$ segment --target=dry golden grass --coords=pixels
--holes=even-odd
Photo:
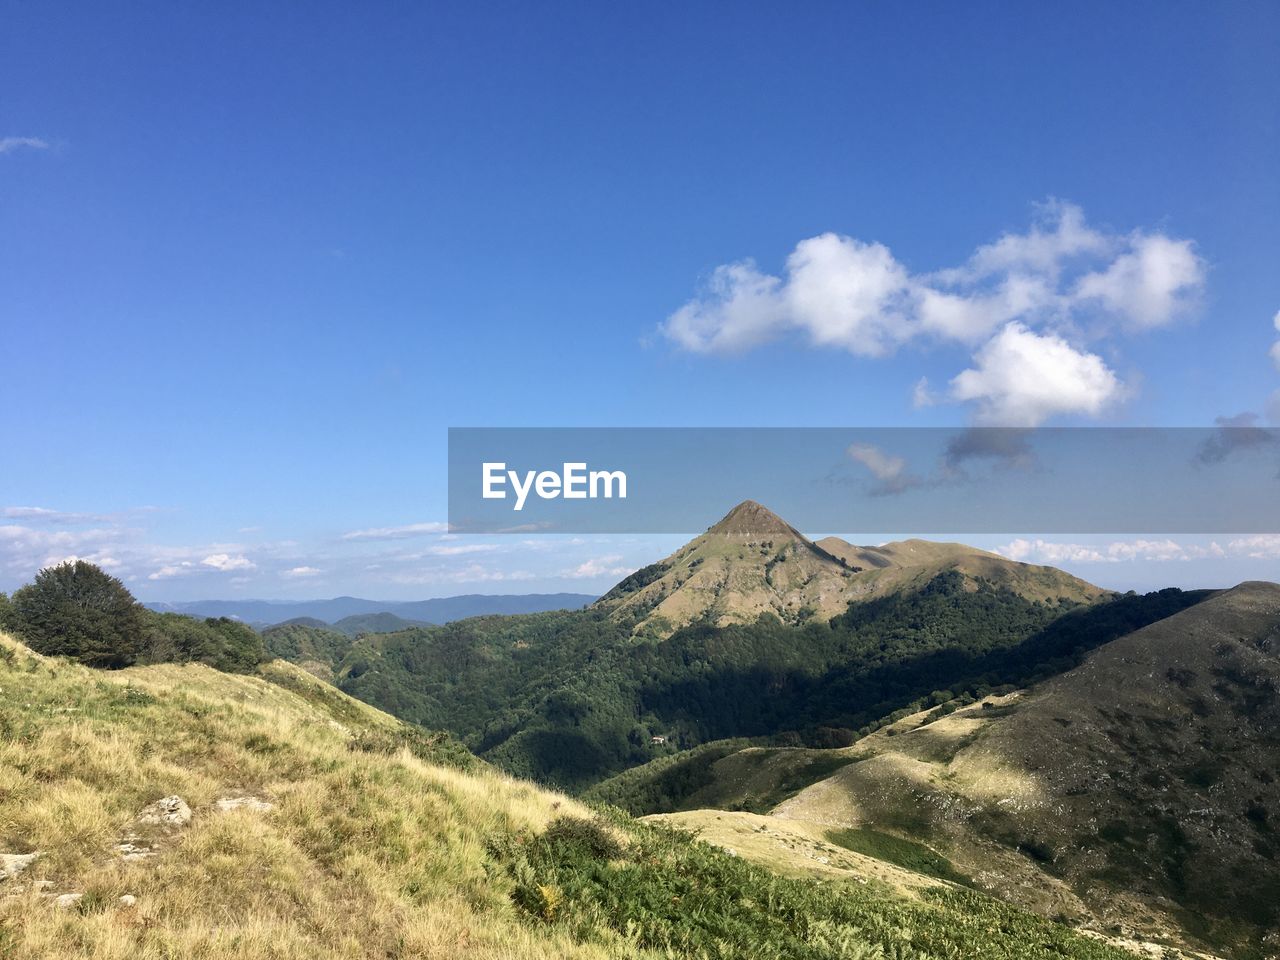
[[[406,750],[390,756],[348,749],[352,735],[370,728],[394,729],[399,721],[328,689],[298,669],[276,662],[265,671],[291,686],[288,690],[263,678],[225,675],[199,665],[146,667],[106,673],[37,656],[7,637],[0,637],[0,852],[42,852],[23,876],[0,882],[0,955],[25,960],[88,957],[121,960],[252,958],[592,958],[642,956],[627,944],[589,947],[521,921],[510,901],[509,878],[486,870],[485,841],[494,833],[539,829],[560,812],[584,812],[575,802],[484,769],[473,774],[425,763]],[[125,863],[115,850],[142,806],[172,793],[183,797],[195,813],[189,826],[145,835],[158,853],[140,862]],[[247,794],[275,804],[270,811],[215,812],[214,800]],[[59,908],[50,894],[83,893],[75,907]],[[125,894],[137,897],[136,906],[121,906]]]
[[[690,831],[699,838],[785,876],[812,876],[825,879],[835,878],[882,882],[900,896],[915,897],[920,889],[946,886],[945,882],[833,844],[827,835],[832,831],[828,825],[744,812],[713,810],[696,810],[641,818],[648,821],[670,824]]]

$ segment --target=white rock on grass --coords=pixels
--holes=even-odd
[[[60,908],[65,909],[74,907],[83,897],[83,893],[68,893],[58,896],[55,900],[55,905]]]
[[[137,902],[137,897],[130,894],[126,894],[119,897],[119,902],[122,907],[130,908],[136,906]]]
[[[188,824],[192,817],[192,811],[185,801],[177,795],[172,795],[161,799],[147,806],[139,813],[136,822],[141,825],[184,826]]]
[[[0,880],[6,880],[17,876],[30,866],[34,861],[40,857],[42,853],[38,852],[27,854],[18,854],[0,853]]]
[[[215,802],[215,807],[218,812],[228,812],[239,809],[245,809],[256,812],[267,812],[274,808],[273,804],[253,796],[221,798]]]
[[[131,842],[124,842],[116,845],[116,850],[124,861],[129,862],[135,862],[149,858],[155,855],[155,851],[149,847],[139,846]]]

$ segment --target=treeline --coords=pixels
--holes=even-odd
[[[248,672],[267,658],[259,635],[244,624],[225,618],[198,620],[178,614],[153,612],[139,604],[121,581],[86,561],[71,561],[39,571],[33,582],[16,590],[11,598],[0,593],[0,628],[13,634],[38,653],[51,656],[67,656],[93,667],[113,669],[139,664],[170,662],[199,662],[227,672]]]
[[[710,741],[739,737],[763,738],[762,742],[828,747],[848,744],[894,713],[1034,681],[1072,667],[1086,651],[1198,601],[1202,595],[1170,590],[1144,596],[1129,595],[1079,609],[1065,602],[1037,603],[982,582],[975,591],[959,572],[943,572],[920,591],[856,604],[830,622],[787,625],[767,614],[753,624],[720,628],[707,624],[693,624],[662,642],[639,641],[604,612],[595,610],[472,620],[363,640],[354,645],[339,670],[338,683],[345,691],[418,724],[452,730],[477,753],[514,774],[578,790],[629,767]]]

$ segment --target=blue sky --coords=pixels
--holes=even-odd
[[[5,465],[0,478],[0,590],[21,584],[43,563],[74,555],[103,561],[145,599],[354,594],[389,598],[562,589],[594,591],[675,545],[668,539],[443,539],[445,431],[450,425],[928,425],[1002,421],[1206,426],[1223,416],[1280,417],[1280,358],[1271,357],[1280,302],[1280,6],[1261,4],[1075,4],[1051,14],[1031,4],[678,4],[257,5],[4,3],[0,50],[0,318]],[[1045,530],[1040,537],[987,538],[980,544],[1063,565],[1110,587],[1280,578],[1280,541],[1147,548],[1106,538],[1069,543]]]

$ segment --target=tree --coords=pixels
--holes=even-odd
[[[262,638],[250,627],[227,618],[209,618],[202,621],[179,614],[144,611],[145,629],[137,659],[145,663],[176,662],[199,662],[226,672],[249,672],[266,658]]]
[[[111,576],[92,563],[76,560],[41,570],[32,583],[17,590],[10,601],[9,625],[29,647],[42,654],[73,657],[90,666],[112,668],[127,666],[136,659],[144,634],[144,611],[120,580]]]

